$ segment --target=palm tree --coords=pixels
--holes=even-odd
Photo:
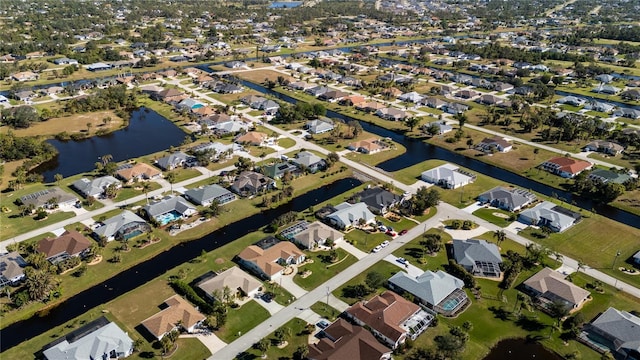
[[[150,183],[148,182],[144,182],[142,185],[142,189],[145,195],[147,205],[149,202],[148,197],[148,193],[151,187]]]
[[[578,260],[577,265],[577,269],[576,269],[578,273],[582,270],[585,270],[587,266],[586,263],[585,263],[580,260]]]
[[[105,165],[113,160],[113,156],[110,154],[105,154],[99,158],[101,161],[103,166],[105,166]]]
[[[560,253],[556,251],[552,252],[552,254],[553,256],[557,262],[563,263],[563,255]]]
[[[61,174],[58,173],[54,175],[54,179],[56,183],[59,186],[60,185],[60,181],[64,178],[62,174]]]
[[[499,247],[502,242],[506,240],[506,234],[504,230],[496,230],[493,235],[493,236],[496,240],[496,243],[498,247]]]
[[[42,300],[49,295],[50,291],[54,288],[56,284],[52,277],[48,272],[39,270],[32,270],[27,272],[27,280],[25,281],[25,285],[28,293],[31,300],[38,301]]]
[[[173,183],[175,182],[176,178],[176,174],[173,172],[169,172],[165,177],[165,178],[170,184],[171,193],[173,194]]]

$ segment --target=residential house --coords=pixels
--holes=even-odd
[[[371,139],[367,139],[354,142],[347,145],[347,149],[354,151],[360,152],[366,154],[373,154],[381,151],[387,148],[377,139],[375,138],[369,138]]]
[[[36,93],[30,90],[23,90],[21,91],[17,91],[12,94],[13,98],[19,101],[26,102],[32,101],[33,99],[37,97]]]
[[[53,60],[53,63],[57,65],[78,65],[78,61],[77,60],[64,57],[63,57],[61,58],[60,58]]]
[[[590,293],[569,281],[565,280],[565,275],[546,267],[522,283],[522,288],[540,302],[544,308],[553,303],[560,303],[564,305],[568,311],[580,308],[590,297]]]
[[[439,109],[447,105],[447,102],[436,97],[428,97],[424,99],[423,99],[422,103],[430,108]]]
[[[319,99],[322,100],[330,102],[337,102],[343,99],[348,96],[349,96],[349,93],[339,90],[330,90],[325,92],[318,96]]]
[[[225,63],[224,66],[228,68],[235,69],[243,67],[247,66],[245,65],[247,64],[241,61],[233,60],[235,61],[230,61]]]
[[[169,103],[178,103],[187,97],[187,95],[179,90],[174,88],[169,88],[158,92],[155,94],[151,94],[152,99],[161,101]]]
[[[544,170],[565,178],[572,178],[581,173],[582,171],[589,170],[593,167],[593,164],[587,161],[574,159],[569,157],[556,157],[546,161],[540,165],[540,168]]]
[[[403,93],[402,91],[395,87],[389,87],[391,88],[387,88],[382,91],[382,95],[391,98],[396,98],[402,95]]]
[[[624,150],[623,146],[614,142],[602,140],[596,140],[589,143],[583,147],[584,151],[592,151],[601,152],[610,155],[614,156],[620,154]]]
[[[602,183],[612,183],[623,184],[631,179],[629,175],[624,173],[620,173],[604,169],[596,169],[589,173],[588,178],[594,181]]]
[[[127,183],[131,183],[136,181],[157,179],[162,176],[162,172],[148,164],[144,163],[138,163],[134,165],[127,164],[120,166],[115,174]]]
[[[545,201],[532,208],[523,210],[519,215],[519,221],[524,223],[541,227],[545,226],[556,232],[560,232],[564,231],[582,219],[580,214],[562,207],[551,202]]]
[[[481,95],[477,100],[476,98],[476,102],[489,106],[498,105],[504,102],[505,101],[501,98],[494,95],[487,94],[483,94],[485,95]]]
[[[261,278],[273,281],[278,279],[282,274],[285,266],[301,264],[305,259],[304,253],[297,248],[293,243],[286,241],[280,241],[270,246],[261,247],[258,245],[250,245],[237,255],[239,264],[254,273]]]
[[[481,94],[477,92],[472,90],[468,90],[464,89],[466,90],[461,90],[455,93],[455,96],[464,99],[471,99],[480,95]]]
[[[216,299],[216,294],[223,294],[225,288],[229,289],[235,297],[240,298],[248,297],[251,298],[255,296],[262,287],[262,283],[251,276],[236,266],[232,267],[219,273],[212,273],[211,276],[206,276],[195,285],[198,288],[210,298],[215,301],[220,301],[223,299]]]
[[[315,134],[319,134],[323,133],[328,132],[334,129],[334,125],[332,121],[328,118],[321,117],[317,119],[311,120],[306,123],[305,127],[310,133]]]
[[[68,193],[57,187],[53,187],[20,197],[20,200],[24,206],[29,206],[33,205],[34,209],[43,208],[51,210],[60,207],[65,207],[74,206],[79,200],[76,196]]]
[[[363,327],[351,324],[340,317],[333,323],[321,332],[322,336],[318,342],[310,344],[308,353],[306,358],[310,360],[392,360],[392,350],[378,342],[374,336]]]
[[[182,100],[175,106],[179,109],[186,109],[191,111],[205,106],[203,103],[198,100],[191,98],[186,98]]]
[[[623,359],[634,360],[640,358],[640,318],[633,314],[610,307],[593,321],[583,327],[583,333],[579,335],[579,340],[583,342],[595,350],[602,353],[608,351],[615,355],[615,359]]]
[[[92,244],[90,240],[80,233],[74,230],[66,231],[57,238],[44,238],[39,241],[38,244],[37,250],[45,255],[47,260],[52,264],[55,264],[66,260],[72,257],[83,257],[88,251]]]
[[[614,95],[620,93],[621,89],[611,85],[605,84],[599,84],[599,85],[592,89],[592,92],[603,94]]]
[[[459,313],[470,302],[463,288],[465,286],[463,281],[439,269],[437,272],[427,271],[416,277],[410,276],[405,271],[400,271],[394,274],[388,281],[389,288],[401,294],[405,292],[412,294],[420,303],[437,312],[446,316],[451,316]]]
[[[586,104],[584,108],[586,110],[591,110],[606,113],[611,113],[615,110],[615,106],[611,104],[604,102],[593,100],[589,100]]]
[[[305,92],[313,96],[318,97],[326,92],[332,90],[328,88],[329,87],[319,85],[305,90]]]
[[[469,108],[468,106],[460,103],[451,102],[444,105],[444,107],[445,111],[450,114],[456,115],[457,114],[461,114],[468,110]]]
[[[161,311],[143,321],[141,325],[149,331],[156,339],[160,340],[166,335],[172,331],[182,329],[189,333],[193,333],[196,327],[207,318],[202,314],[188,302],[178,295],[174,295],[163,302],[164,307]]]
[[[581,107],[582,106],[586,103],[586,99],[574,96],[569,95],[559,99],[556,102],[560,104],[565,104],[577,107]]]
[[[112,176],[103,176],[90,180],[86,178],[82,178],[72,183],[72,185],[84,198],[90,197],[97,198],[102,197],[105,193],[106,189],[111,186],[115,186],[117,188],[121,188],[122,184],[119,180]]]
[[[231,186],[231,190],[242,196],[250,196],[275,188],[276,184],[275,181],[262,174],[251,171],[245,171],[238,175]]]
[[[94,231],[94,233],[98,239],[103,238],[110,241],[117,239],[127,240],[144,233],[151,232],[151,227],[144,220],[129,210],[126,210],[119,214],[101,222],[101,226],[97,227]]]
[[[156,161],[156,165],[166,171],[170,171],[180,167],[184,167],[191,161],[192,157],[180,151],[171,154],[163,157],[157,160]]]
[[[361,201],[365,203],[372,213],[384,215],[393,208],[401,204],[403,197],[396,195],[391,192],[386,190],[381,187],[370,187],[354,195]]]
[[[405,299],[399,295],[391,291],[386,291],[369,300],[356,303],[350,307],[345,312],[346,316],[358,325],[363,326],[367,326],[378,339],[393,349],[405,342],[407,338],[414,340],[423,332],[427,329],[434,317],[430,314],[423,310],[417,305]]]
[[[344,237],[342,233],[318,221],[308,224],[307,228],[298,233],[293,236],[292,241],[302,246],[307,249],[314,249],[321,245],[325,245],[327,239],[331,239],[334,244],[342,241]]]
[[[516,188],[507,188],[498,186],[478,196],[478,202],[483,203],[509,211],[517,211],[530,204],[536,200],[536,196],[528,191]]]
[[[43,347],[42,355],[45,360],[72,360],[103,359],[121,359],[130,356],[134,351],[133,340],[116,324],[109,321],[104,317],[100,318],[87,324],[68,334],[57,339]]]
[[[425,97],[421,95],[414,91],[415,92],[411,92],[405,93],[399,96],[398,99],[405,102],[411,102],[416,104],[421,102],[424,98]]]
[[[16,285],[25,278],[25,274],[23,268],[27,266],[27,263],[18,252],[15,251],[0,255],[0,288],[9,285]]]
[[[484,138],[481,142],[476,145],[476,149],[480,151],[487,152],[491,152],[495,151],[504,153],[509,151],[513,148],[511,143],[505,139],[498,136],[490,138]]]
[[[388,120],[397,121],[401,121],[407,118],[409,116],[408,115],[405,111],[391,107],[388,107],[377,110],[375,113],[377,116],[383,119]]]
[[[427,123],[423,126],[423,130],[429,134],[440,135],[447,133],[453,130],[452,126],[445,123],[447,122],[444,121],[438,121],[434,122]]]
[[[297,166],[287,161],[281,162],[276,162],[260,167],[263,174],[273,179],[279,179],[283,177],[287,173],[294,175],[299,175],[299,170]]]
[[[608,74],[599,74],[594,77],[594,79],[601,82],[606,84],[611,83],[614,79],[614,77],[612,75]]]
[[[234,141],[239,144],[248,145],[260,146],[264,145],[268,138],[267,134],[255,131],[250,131],[240,135],[236,137]]]
[[[308,151],[301,151],[295,155],[295,157],[290,161],[294,164],[301,170],[305,170],[312,173],[325,169],[327,165],[325,160],[319,156],[312,153]]]
[[[298,90],[305,91],[310,88],[314,87],[314,85],[304,81],[298,81],[294,82],[291,82],[286,86],[294,90]]]
[[[467,240],[461,240],[453,239],[453,253],[455,261],[473,275],[482,277],[499,278],[502,273],[501,269],[502,263],[502,259],[498,247],[494,243],[490,243],[484,240],[471,239]]]
[[[614,112],[614,115],[619,117],[623,117],[631,119],[640,119],[640,110],[633,109],[629,108],[620,108]]]
[[[633,262],[637,265],[640,265],[640,251],[639,251],[635,253],[632,258]]]
[[[360,202],[353,204],[351,204],[344,202],[335,206],[336,211],[328,215],[325,219],[329,224],[339,229],[347,229],[356,225],[358,225],[362,222],[365,224],[370,224],[375,222],[375,216],[368,208],[367,204]]]
[[[39,75],[33,72],[29,71],[23,71],[25,72],[20,72],[12,74],[11,77],[14,80],[20,82],[30,81],[34,81],[38,79]]]
[[[191,202],[198,205],[206,206],[210,206],[214,201],[221,205],[228,203],[236,199],[236,196],[228,190],[216,184],[213,184],[193,189],[190,189],[184,192],[184,197]]]
[[[496,91],[501,92],[505,92],[510,91],[514,89],[514,87],[512,84],[501,82],[497,82],[493,84],[493,89]]]
[[[626,100],[633,100],[637,101],[640,100],[640,90],[636,89],[631,89],[621,93],[621,97]]]
[[[476,180],[476,176],[462,170],[456,166],[448,163],[426,171],[421,174],[421,179],[426,182],[436,184],[447,189],[455,189],[466,185]]]
[[[197,212],[196,208],[192,206],[184,199],[178,196],[167,196],[160,200],[150,203],[142,208],[146,215],[150,220],[153,219],[163,226],[180,219],[185,219],[193,215]]]

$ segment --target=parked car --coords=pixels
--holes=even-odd
[[[400,231],[399,235],[402,235],[400,236],[407,234],[408,232],[408,230],[407,229],[403,229],[405,230]]]
[[[396,259],[397,263],[398,261],[399,263],[405,265],[403,264],[407,264],[407,260],[404,258],[400,257]]]
[[[379,245],[377,246],[376,247],[372,249],[372,252],[376,253],[380,251],[381,249],[382,251],[382,246]]]
[[[386,235],[392,236],[393,237],[397,236],[397,233],[396,233],[391,230],[387,230]]]
[[[386,240],[379,245],[383,248],[389,245],[389,241]]]
[[[382,232],[385,232],[389,229],[386,226],[382,225],[381,224],[378,228],[378,230]]]
[[[261,298],[266,302],[269,303],[273,300],[273,294],[269,293],[264,293]]]
[[[323,329],[327,328],[330,324],[327,320],[323,319],[322,319],[316,324],[319,328]]]

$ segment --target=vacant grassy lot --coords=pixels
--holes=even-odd
[[[399,271],[401,271],[400,267],[383,260],[382,260],[367,269],[340,287],[333,291],[333,295],[337,297],[351,305],[362,299],[349,297],[348,294],[343,291],[350,286],[360,284],[365,284],[366,275],[370,272],[377,272],[381,274],[385,280],[387,279]],[[379,294],[386,290],[383,286],[376,289],[370,294],[364,297],[366,300],[377,294]]]
[[[482,208],[473,212],[473,216],[474,215],[491,223],[492,223],[501,227],[505,227],[511,224],[510,216],[514,215],[506,211],[500,209],[490,208]],[[496,214],[503,215],[501,216],[496,216]]]
[[[228,343],[233,341],[237,338],[239,333],[242,335],[270,317],[269,312],[260,305],[255,300],[251,300],[239,308],[235,309],[229,309],[225,326],[216,332],[216,334],[219,338]]]
[[[123,119],[119,117],[111,110],[86,113],[81,113],[63,117],[49,119],[49,120],[32,124],[29,128],[23,129],[11,129],[6,126],[0,127],[0,133],[5,133],[11,130],[17,136],[21,137],[30,136],[42,136],[49,137],[62,132],[66,132],[69,134],[78,133],[82,133],[88,136],[95,135],[95,131],[105,131],[109,132],[119,128],[123,125]],[[104,120],[108,118],[112,120]]]
[[[274,335],[275,331],[267,336],[266,339],[269,340],[269,347],[265,354],[267,359],[289,359],[293,358],[293,354],[299,346],[307,345],[308,343],[309,335],[304,332],[307,324],[306,322],[298,318],[294,318],[279,328],[288,332],[290,335],[286,337],[287,344],[282,348],[279,347],[279,342]],[[263,354],[259,351],[253,348],[250,348],[239,354],[235,359],[242,360],[259,359]]]
[[[354,229],[345,235],[345,239],[349,241],[357,248],[367,253],[371,252],[373,248],[379,245],[384,241],[387,240],[391,241],[391,237],[382,232],[368,233],[358,229]]]
[[[640,215],[640,190],[636,190],[632,191],[627,191],[622,195],[612,202],[610,205],[638,215]]]
[[[277,145],[286,149],[293,147],[296,143],[295,140],[294,140],[290,138],[282,138],[277,141]]]
[[[635,286],[640,286],[640,278],[636,276],[626,275],[616,270],[612,270],[612,265],[618,251],[622,254],[618,259],[618,266],[625,266],[624,262],[632,257],[638,250],[640,235],[640,230],[619,223],[599,215],[587,214],[583,212],[584,220],[562,233],[555,233],[546,238],[541,238],[538,230],[528,228],[519,233],[549,248],[586,263],[590,266]]]
[[[357,152],[350,152],[345,155],[345,158],[361,163],[368,164],[366,165],[374,166],[385,161],[396,157],[401,155],[406,152],[406,148],[399,144],[394,143],[393,147],[387,150],[382,151],[374,154],[365,154]]]
[[[421,179],[420,178],[422,172],[429,170],[441,165],[445,164],[447,162],[440,160],[429,160],[404,168],[393,173],[393,178],[405,184],[410,185]]]
[[[313,311],[319,315],[331,321],[335,320],[341,313],[340,311],[322,302],[316,302],[309,308]]]
[[[266,70],[262,69],[260,70],[250,71],[246,71],[234,73],[234,75],[240,78],[253,82],[261,84],[267,79],[271,81],[277,81],[278,77],[282,77],[290,82],[296,80],[292,77],[273,70]]]
[[[335,249],[338,256],[335,263],[330,262],[329,251],[323,251],[307,253],[307,259],[311,259],[313,263],[308,263],[302,266],[298,267],[298,272],[294,278],[294,282],[306,290],[312,290],[329,279],[353,264],[358,260],[355,257],[339,247]],[[306,271],[311,271],[311,274],[304,279],[301,274]]]

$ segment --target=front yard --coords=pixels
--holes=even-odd
[[[344,250],[340,248],[336,248],[335,250],[337,257],[333,263],[330,258],[330,251],[307,252],[307,258],[313,261],[298,267],[298,272],[293,278],[295,283],[306,290],[312,290],[332,277],[336,275],[353,264],[358,260],[355,257]],[[302,275],[308,270],[312,273],[304,278]]]

